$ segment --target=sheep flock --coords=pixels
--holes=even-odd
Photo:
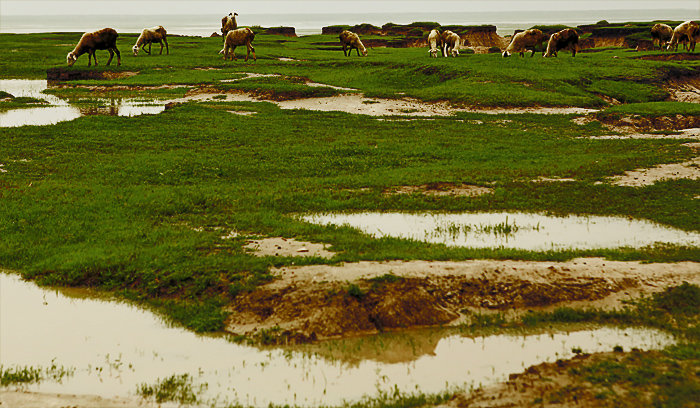
[[[546,33],[539,29],[534,28],[522,31],[517,29],[506,47],[502,51],[502,57],[508,57],[516,53],[522,57],[529,50],[532,58],[538,49],[542,49],[542,57],[557,57],[560,50],[568,49],[574,58],[579,48],[579,34],[576,29],[568,28],[552,33]],[[673,28],[667,24],[657,23],[651,29],[652,49],[670,50],[677,51],[680,44],[689,52],[694,52],[696,43],[700,40],[700,25],[694,21],[686,21]],[[95,32],[84,33],[75,47],[66,57],[68,66],[72,66],[81,55],[88,54],[88,66],[97,61],[95,50],[107,50],[111,55],[106,65],[110,64],[115,53],[118,59],[118,65],[121,65],[121,56],[116,44],[118,33],[113,28],[105,28]],[[226,59],[237,59],[234,51],[237,46],[247,46],[246,62],[251,54],[256,61],[255,49],[252,44],[255,38],[255,33],[250,27],[238,28],[237,19],[238,13],[232,12],[221,19],[221,30],[224,47],[219,52]],[[445,57],[457,57],[462,44],[468,43],[467,39],[452,31],[446,29],[442,32],[436,28],[431,30],[427,37],[430,58],[437,58],[439,54]],[[162,25],[144,29],[131,49],[135,57],[142,50],[151,56],[151,44],[158,43],[161,47],[160,52],[162,56],[164,46],[169,55],[166,29]],[[345,56],[350,56],[354,48],[358,56],[367,56],[368,52],[359,35],[348,30],[343,30],[339,35],[339,41]]]

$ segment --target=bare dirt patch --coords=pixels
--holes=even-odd
[[[432,183],[416,186],[399,186],[388,189],[384,192],[385,195],[404,194],[421,194],[431,196],[448,196],[471,197],[475,197],[487,194],[492,194],[494,190],[491,188],[480,186],[464,184],[440,183]]]
[[[646,60],[665,61],[679,61],[696,60],[700,59],[700,54],[682,53],[668,53],[670,54],[665,54],[647,55],[638,57],[638,59]]]
[[[276,256],[299,257],[311,257],[332,258],[336,253],[327,250],[326,245],[308,242],[299,241],[289,238],[274,237],[247,241],[244,247],[251,251],[258,256]]]
[[[682,163],[663,164],[649,169],[638,169],[633,171],[629,171],[622,175],[611,178],[611,183],[619,186],[638,187],[648,186],[663,180],[668,180],[687,179],[696,180],[700,179],[700,155],[689,161]],[[696,151],[700,149],[700,143],[688,143],[683,145],[695,149]]]
[[[554,408],[579,407],[608,407],[615,406],[614,402],[606,398],[600,398],[600,394],[606,390],[603,385],[595,385],[571,374],[575,371],[582,372],[582,368],[602,362],[620,362],[630,353],[610,353],[587,354],[581,355],[569,360],[559,360],[553,363],[544,363],[527,368],[524,372],[510,375],[507,382],[475,391],[470,394],[457,394],[441,407],[467,408],[494,408],[544,406]],[[645,352],[636,351],[632,353],[634,359],[658,357],[662,354],[654,351]],[[534,402],[541,401],[541,405]]]
[[[138,75],[138,72],[130,71],[107,71],[85,70],[70,69],[61,67],[62,68],[51,68],[47,70],[47,81],[67,81],[93,79],[99,80],[108,79],[122,79]]]
[[[611,130],[622,133],[639,133],[655,131],[673,131],[700,127],[700,116],[692,115],[660,116],[653,117],[649,116],[627,115],[622,116],[602,114],[597,119],[605,126]]]
[[[98,396],[46,393],[20,391],[0,390],[0,406],[10,408],[16,407],[29,408],[128,408],[141,407],[145,408],[156,407],[173,407],[177,404],[158,404],[146,401],[139,398],[103,398]]]
[[[670,94],[670,99],[675,101],[695,103],[700,103],[700,75],[698,76],[688,76],[671,78],[667,82],[665,88]]]
[[[490,310],[494,311],[523,312],[527,309],[567,305],[575,302],[600,307],[620,307],[620,300],[661,290],[684,282],[700,283],[700,264],[689,262],[673,264],[643,264],[635,262],[615,262],[596,258],[559,262],[540,262],[480,260],[460,262],[399,261],[350,263],[338,266],[320,265],[278,268],[272,272],[278,279],[236,298],[229,307],[231,314],[226,330],[233,333],[253,335],[262,329],[276,328],[286,341],[306,341],[374,333],[385,330],[469,322],[469,311]]]

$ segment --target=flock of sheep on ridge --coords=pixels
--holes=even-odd
[[[503,58],[517,53],[522,57],[527,50],[531,51],[533,57],[537,46],[547,40],[547,47],[543,57],[557,56],[558,51],[569,48],[575,57],[578,48],[579,36],[576,30],[567,28],[548,36],[538,29],[530,29],[515,34],[502,54]],[[110,64],[116,52],[118,59],[118,65],[121,65],[121,56],[116,44],[118,33],[110,27],[95,32],[83,34],[78,44],[67,56],[67,65],[72,66],[80,55],[87,53],[89,67],[93,58],[97,66],[96,50],[109,50],[110,57],[106,65]],[[688,51],[694,52],[696,42],[700,40],[700,26],[695,21],[686,21],[674,29],[665,24],[655,24],[650,31],[654,47],[658,44],[661,49],[676,50],[681,42]],[[220,52],[225,60],[231,57],[235,60],[235,47],[245,45],[247,49],[245,61],[249,58],[251,51],[256,61],[255,49],[252,44],[256,34],[249,28],[238,28],[236,19],[237,13],[230,13],[222,18],[222,34],[224,46]],[[449,30],[441,32],[435,28],[428,35],[429,52],[431,57],[437,58],[439,52],[445,57],[459,55],[460,36]],[[167,32],[163,26],[144,29],[131,50],[135,57],[141,48],[150,55],[152,43],[160,43],[162,55],[164,45],[168,54]],[[367,56],[367,50],[357,34],[345,29],[338,35],[345,55],[349,56],[354,48],[358,55]],[[148,45],[148,51],[144,48]]]

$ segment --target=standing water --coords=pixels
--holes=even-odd
[[[696,246],[700,245],[700,234],[671,228],[649,221],[607,216],[574,216],[558,217],[532,213],[368,213],[317,214],[302,216],[303,220],[316,224],[354,227],[377,238],[386,237],[395,237],[454,246],[477,248],[508,248],[530,250],[615,248],[628,246],[637,248],[662,243]]]
[[[440,339],[432,353],[396,364],[365,359],[351,364],[323,358],[317,355],[278,348],[264,349],[232,343],[221,337],[200,336],[178,328],[170,327],[153,314],[124,303],[67,296],[53,290],[42,289],[11,274],[0,273],[0,364],[5,367],[49,367],[53,363],[76,372],[61,383],[44,383],[27,387],[32,391],[69,394],[88,394],[109,397],[134,395],[139,384],[154,384],[156,380],[176,375],[188,374],[194,378],[195,389],[206,382],[206,390],[198,397],[203,401],[225,401],[257,406],[292,404],[301,406],[322,405],[337,405],[397,389],[404,393],[416,392],[435,393],[450,388],[486,385],[505,380],[509,373],[520,372],[526,367],[543,362],[572,357],[572,348],[579,347],[585,352],[609,351],[617,345],[625,348],[656,349],[673,343],[672,337],[660,331],[637,328],[604,328],[566,333],[521,336],[499,335],[472,338],[453,335]]]
[[[142,103],[127,99],[101,100],[98,105],[73,106],[66,101],[52,95],[43,92],[48,88],[47,80],[18,80],[0,80],[0,91],[5,91],[16,97],[29,97],[38,99],[48,102],[48,106],[22,108],[10,110],[5,112],[0,112],[0,127],[14,127],[30,125],[40,126],[56,124],[60,122],[73,120],[79,117],[94,115],[125,116],[129,117],[144,114],[156,114],[163,111],[165,103]]]

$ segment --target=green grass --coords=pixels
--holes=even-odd
[[[11,367],[6,367],[0,364],[0,387],[5,387],[13,385],[23,385],[36,384],[47,381],[60,382],[64,379],[70,377],[74,374],[75,369],[58,366],[52,362],[50,367],[17,366]]]
[[[137,394],[143,398],[149,400],[151,399],[160,404],[164,402],[176,402],[182,406],[193,405],[198,402],[198,390],[195,389],[192,378],[189,374],[183,374],[181,375],[175,375],[162,379],[157,380],[155,384],[151,385],[144,383],[140,384],[137,388]],[[206,384],[199,387],[206,388]]]
[[[270,280],[271,266],[395,259],[460,260],[479,258],[546,260],[564,260],[586,255],[625,260],[661,261],[700,260],[698,248],[668,245],[600,250],[565,250],[538,252],[503,249],[465,249],[391,238],[372,239],[348,227],[324,227],[301,222],[294,215],[311,212],[358,211],[513,211],[624,216],[647,219],[688,231],[698,231],[698,180],[666,181],[640,190],[597,183],[627,170],[689,160],[695,154],[679,140],[595,140],[586,138],[609,133],[598,122],[579,127],[566,115],[490,115],[467,113],[421,121],[379,121],[374,118],[343,113],[282,110],[269,103],[187,103],[156,115],[124,117],[91,116],[46,127],[6,128],[0,134],[0,233],[0,264],[42,284],[97,287],[154,307],[195,331],[221,331],[226,315],[221,308],[238,294]],[[646,61],[631,57],[622,50],[610,50],[569,58],[502,59],[499,55],[473,55],[457,58],[429,59],[424,49],[373,49],[367,58],[344,58],[333,36],[316,35],[297,39],[259,34],[256,38],[258,62],[222,61],[219,38],[172,37],[170,55],[134,56],[123,51],[123,65],[108,70],[139,72],[123,79],[79,81],[70,84],[149,86],[184,84],[186,88],[129,90],[111,87],[97,95],[81,87],[54,88],[50,92],[73,102],[87,103],[96,98],[178,98],[195,85],[262,94],[277,98],[335,95],[336,89],[306,87],[306,80],[359,89],[369,95],[394,96],[400,93],[423,99],[482,105],[602,106],[598,93],[623,94],[630,100],[655,100],[669,72],[692,74],[700,63]],[[65,55],[80,35],[72,33],[20,35],[0,33],[0,71],[5,78],[45,78],[47,68],[65,65]],[[257,258],[243,250],[244,236],[288,236],[330,244],[338,254],[332,260],[273,257]],[[473,198],[383,194],[390,187],[434,183],[470,184],[493,187],[495,193]],[[646,102],[610,108],[610,112],[696,112],[692,106],[665,102]],[[537,177],[576,178],[572,183],[532,183]],[[126,49],[137,36],[120,33],[120,47]],[[221,239],[230,230],[240,231],[242,238]],[[247,72],[280,76],[243,79]],[[228,110],[258,112],[251,116],[232,115]],[[71,70],[86,69],[86,60],[80,59]],[[277,57],[292,57],[299,61],[282,62]]]

